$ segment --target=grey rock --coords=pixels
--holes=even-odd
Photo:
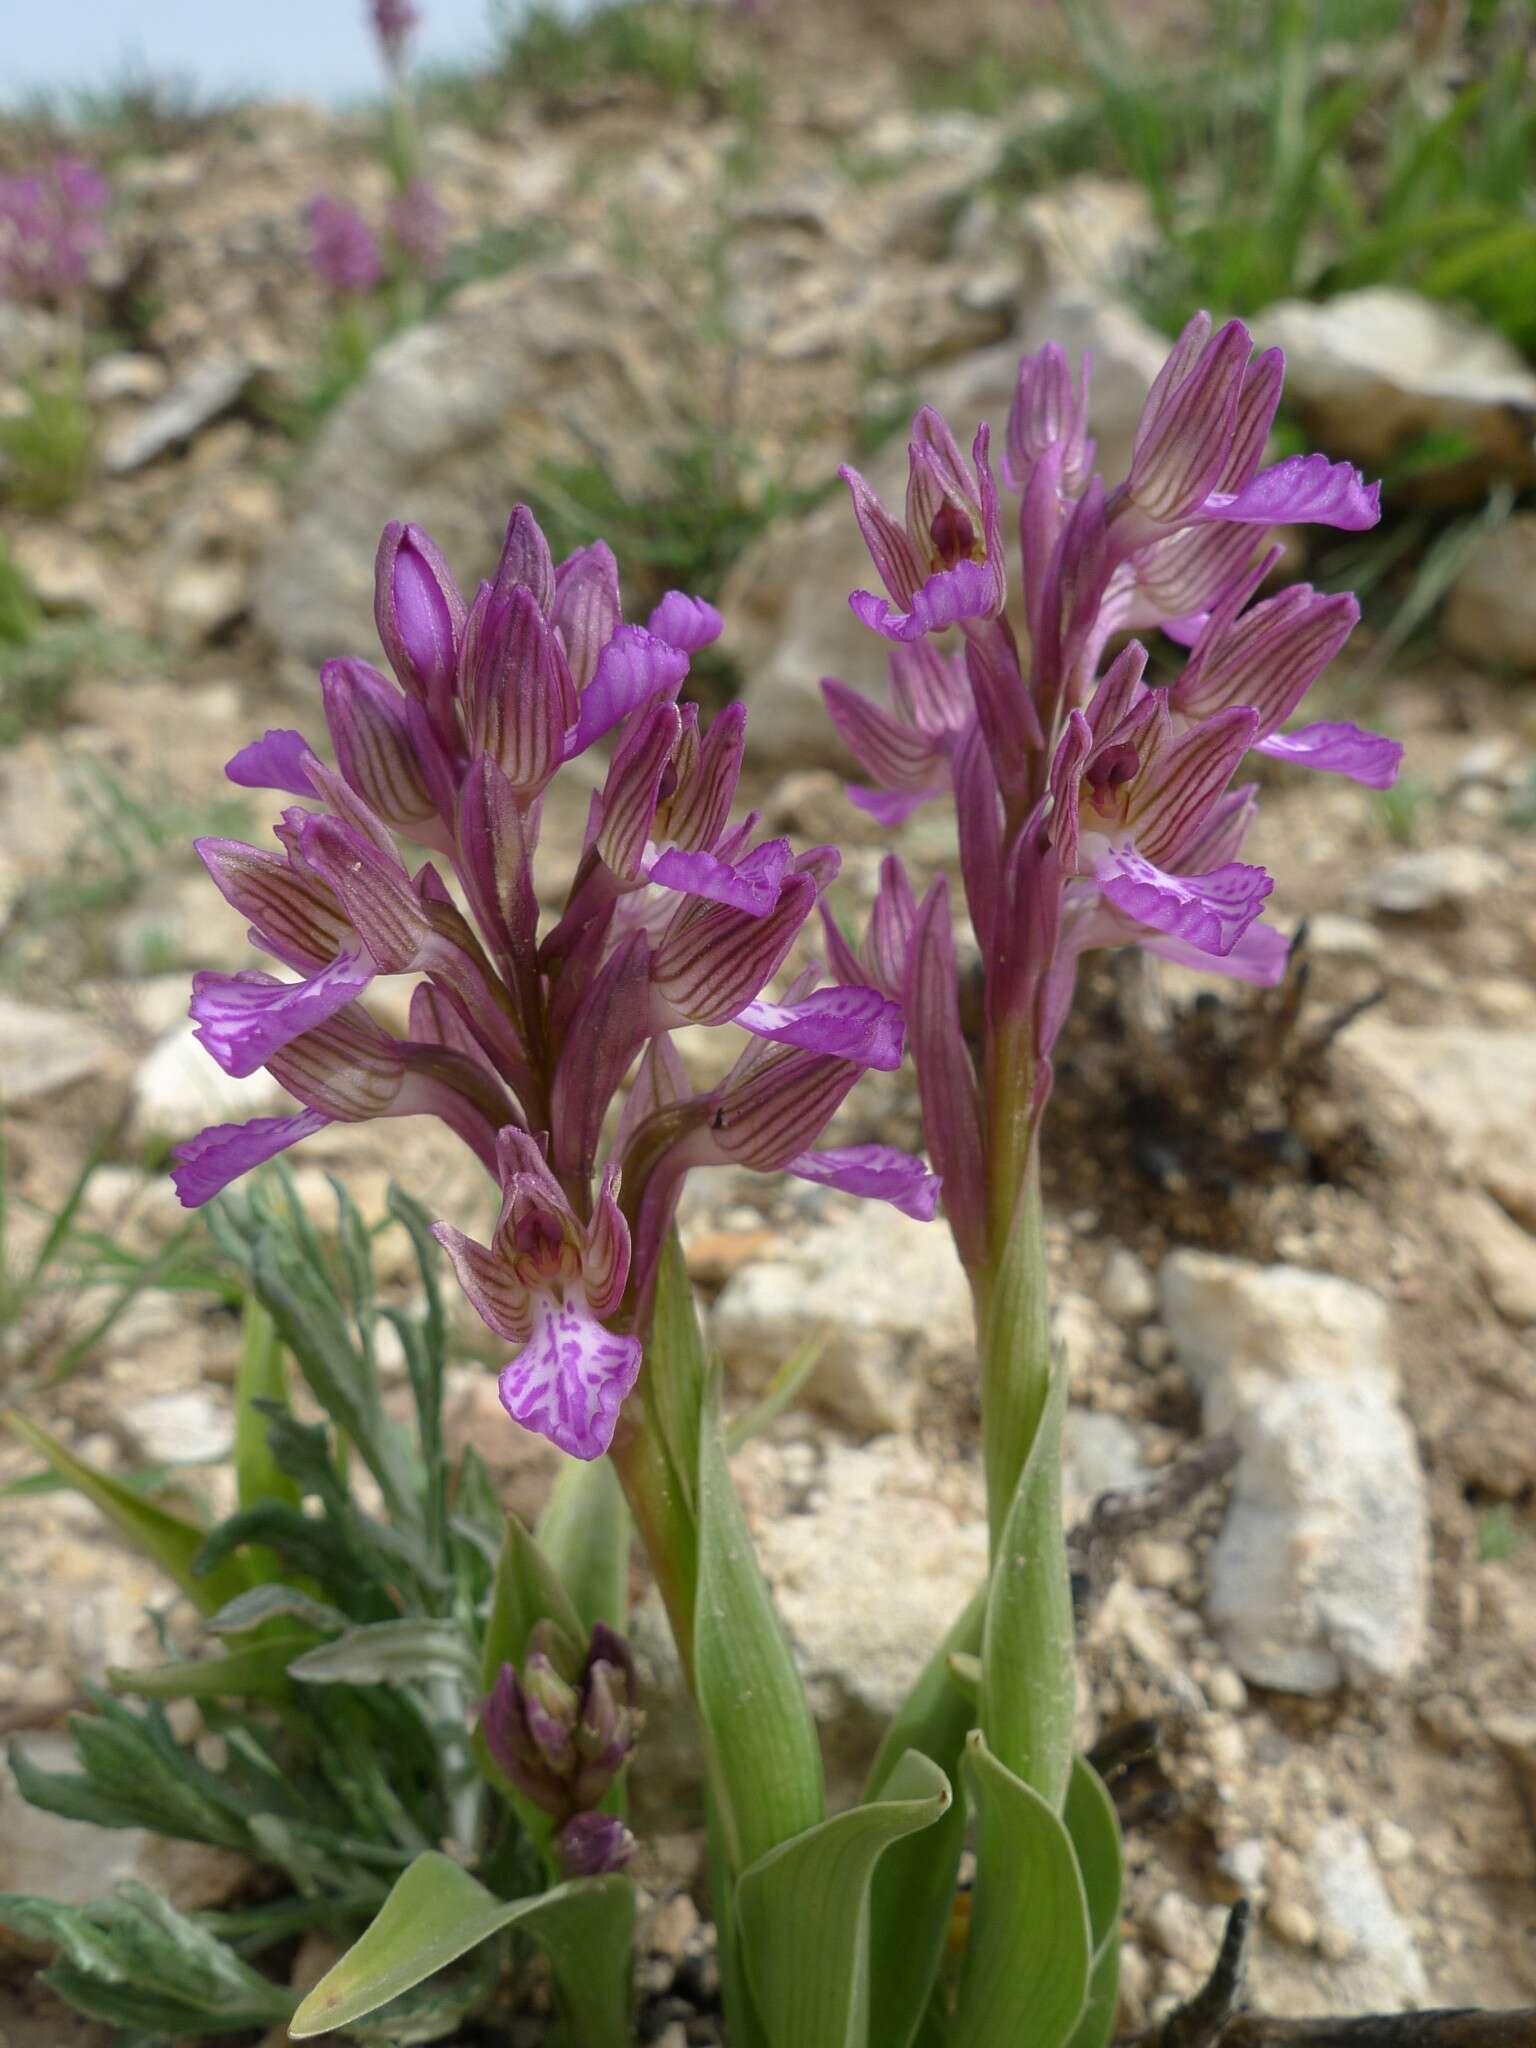
[[[1437,1207],[1439,1218],[1463,1256],[1470,1261],[1499,1314],[1519,1328],[1536,1323],[1536,1238],[1520,1226],[1494,1198],[1476,1189],[1447,1189],[1442,1192]]]
[[[591,461],[595,449],[622,490],[646,481],[635,469],[669,417],[663,397],[668,357],[664,322],[630,278],[575,259],[537,266],[460,293],[442,318],[411,328],[384,347],[325,425],[299,482],[293,514],[268,554],[254,594],[257,622],[282,651],[307,663],[373,648],[372,567],[381,529],[391,519],[409,518],[429,527],[467,588],[494,564],[509,511],[545,460]]]
[[[971,1357],[974,1343],[969,1288],[947,1232],[907,1218],[884,1204],[868,1203],[849,1208],[789,1246],[787,1257],[744,1265],[727,1282],[713,1308],[712,1335],[735,1379],[749,1388],[762,1387],[805,1341],[825,1336],[825,1347],[808,1389],[810,1398],[855,1430],[868,1433],[905,1428],[912,1418],[925,1374],[944,1361]]]
[[[195,1388],[151,1396],[124,1408],[119,1416],[122,1424],[145,1457],[155,1463],[205,1462],[229,1452],[233,1436],[233,1422],[226,1405],[206,1389]]]
[[[881,1731],[986,1572],[987,1542],[979,1485],[968,1505],[953,1506],[932,1466],[911,1444],[887,1437],[862,1447],[830,1444],[804,1513],[768,1515],[755,1530],[763,1566],[778,1603],[832,1759],[855,1774],[863,1768]]]
[[[1180,1249],[1164,1258],[1159,1274],[1162,1321],[1173,1341],[1179,1362],[1202,1389],[1206,1427],[1218,1433],[1232,1427],[1240,1414],[1273,1386],[1305,1381],[1362,1387],[1384,1398],[1394,1393],[1398,1377],[1388,1352],[1388,1313],[1382,1298],[1355,1282],[1289,1265],[1264,1265],[1211,1253]]]
[[[1371,1387],[1310,1382],[1277,1386],[1257,1397],[1233,1419],[1241,1452],[1227,1517],[1210,1559],[1207,1611],[1229,1659],[1247,1680],[1283,1691],[1320,1695],[1346,1684],[1364,1687],[1405,1676],[1422,1652],[1427,1622],[1428,1576],[1427,1503],[1414,1435],[1399,1407]]]
[[[0,1100],[10,1107],[46,1097],[99,1071],[111,1043],[99,1025],[76,1013],[49,1010],[0,998]]]
[[[1241,1451],[1227,1516],[1210,1561],[1207,1611],[1230,1661],[1247,1680],[1279,1689],[1310,1694],[1402,1677],[1421,1653],[1427,1621],[1428,1535],[1425,1489],[1414,1435],[1397,1402],[1386,1305],[1358,1284],[1291,1266],[1268,1266],[1182,1250],[1167,1257],[1160,1272],[1162,1315],[1180,1362],[1201,1388],[1206,1428],[1235,1434]]]
[[[1494,475],[1528,483],[1536,474],[1531,437],[1536,424],[1536,378],[1512,345],[1449,309],[1397,288],[1380,286],[1338,295],[1323,303],[1287,300],[1258,315],[1251,323],[1257,341],[1286,350],[1286,397],[1329,453],[1376,469],[1426,434],[1453,435],[1470,444],[1472,454],[1433,480],[1436,495],[1476,498]]]
[[[140,353],[116,352],[99,359],[91,365],[86,378],[87,395],[94,404],[108,405],[131,401],[142,403],[159,399],[167,388],[168,372],[161,358]]]
[[[1528,671],[1536,669],[1536,514],[1521,511],[1478,539],[1453,585],[1441,619],[1448,645],[1474,662],[1511,666]]]
[[[1105,1493],[1135,1491],[1152,1477],[1136,1432],[1122,1417],[1072,1407],[1068,1410],[1063,1435],[1063,1515],[1069,1525],[1081,1520]]]
[[[1333,2013],[1356,2014],[1403,2011],[1427,2005],[1431,1990],[1413,1935],[1393,1904],[1365,1834],[1355,1822],[1341,1818],[1319,1828],[1304,1861],[1316,1902],[1320,1941],[1325,1959],[1317,1968],[1317,2000]]]
[[[1536,1032],[1466,1026],[1414,1026],[1371,1015],[1353,1025],[1345,1042],[1350,1055],[1375,1079],[1401,1098],[1409,1123],[1423,1122],[1446,1142],[1451,1162],[1481,1180],[1485,1171],[1536,1168]]]
[[[1490,859],[1486,849],[1452,845],[1404,853],[1383,863],[1364,878],[1361,897],[1375,911],[1404,916],[1460,908],[1478,900],[1490,883]]]
[[[26,527],[7,540],[11,554],[44,611],[52,614],[106,611],[112,601],[109,582],[99,554],[90,543],[57,524]]]
[[[108,474],[126,474],[144,466],[190,439],[228,410],[240,399],[253,373],[253,366],[241,357],[221,355],[206,358],[185,373],[165,395],[107,438],[100,460]]]
[[[243,1857],[206,1844],[176,1841],[135,1828],[108,1829],[65,1819],[29,1804],[21,1797],[11,1772],[0,1759],[0,1890],[81,1905],[106,1897],[125,1879],[140,1882],[182,1911],[199,1911],[222,1905],[250,1880],[251,1866]],[[20,1745],[30,1763],[49,1772],[69,1772],[78,1767],[72,1743],[59,1734],[27,1735]]]
[[[238,1121],[273,1112],[289,1102],[287,1095],[264,1069],[241,1080],[223,1073],[195,1036],[191,1020],[175,1026],[155,1045],[138,1070],[133,1087],[132,1125],[136,1135],[185,1138],[207,1124]]]
[[[1157,1304],[1156,1287],[1142,1260],[1127,1247],[1117,1246],[1109,1253],[1099,1285],[1099,1302],[1110,1315],[1123,1322],[1144,1322],[1153,1314]]]

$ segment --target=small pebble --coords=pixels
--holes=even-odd
[[[1318,1940],[1318,1925],[1315,1917],[1309,1909],[1292,1899],[1277,1899],[1270,1902],[1266,1912],[1267,1925],[1278,1940],[1300,1949],[1314,1949]]]
[[[1211,1675],[1205,1689],[1211,1706],[1215,1710],[1225,1712],[1240,1712],[1248,1705],[1248,1694],[1244,1682],[1236,1670],[1229,1666],[1224,1665],[1218,1667]]]

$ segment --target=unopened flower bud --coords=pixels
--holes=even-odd
[[[465,605],[456,583],[435,543],[418,525],[393,522],[384,529],[375,564],[375,617],[380,639],[401,683],[409,692],[434,707],[442,706],[453,690],[458,649],[465,621]]]
[[[583,1812],[573,1817],[560,1832],[557,1842],[557,1852],[562,1873],[567,1879],[605,1875],[622,1869],[632,1857],[636,1844],[633,1836],[618,1818],[595,1812]]]

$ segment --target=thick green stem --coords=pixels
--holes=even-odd
[[[983,1642],[981,1720],[991,1750],[1008,1768],[1059,1810],[1071,1769],[1075,1644],[1060,1497],[1060,1438],[1067,1391],[1052,1360],[1048,1282],[1036,1136],[1031,1108],[1035,1072],[1022,1039],[1003,1032],[988,1047],[989,1244],[987,1266],[972,1274],[982,1367],[982,1416],[992,1569]]]
[[[994,1555],[1043,1412],[1050,1383],[1051,1354],[1049,1304],[1035,1119],[1031,1113],[1035,1072],[1025,1030],[999,1032],[989,1043],[987,1054],[988,1263],[971,1274],[982,1369],[982,1419],[990,1537]]]

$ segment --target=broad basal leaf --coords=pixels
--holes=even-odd
[[[932,1828],[890,1847],[874,1873],[871,1914],[871,2043],[884,2048],[908,2048],[930,2000],[951,1919],[966,1823],[965,1802],[957,1798]],[[878,1753],[865,1794],[866,1800],[888,1797],[893,1772],[907,1749],[919,1751],[941,1770],[952,1785],[958,1782],[964,1743],[976,1720],[975,1702],[957,1676],[954,1666],[979,1648],[986,1591],[982,1585],[937,1649],[890,1727]]]
[[[970,1933],[951,2048],[1064,2048],[1079,2024],[1087,2002],[1093,1946],[1087,1901],[1071,1837],[1053,1808],[993,1756],[979,1730],[968,1739],[964,1768],[978,1816],[977,1867]]]
[[[931,1828],[952,1805],[952,1792],[945,1775],[926,1757],[912,1750],[894,1767],[880,1800],[855,1807],[771,1851],[740,1876],[735,1892],[742,1957],[770,2048],[865,2048],[870,2038],[870,1884],[881,1855],[902,1838]]]
[[[1060,1442],[1067,1394],[1065,1368],[1058,1365],[996,1549],[983,1635],[980,1721],[992,1753],[1057,1809],[1065,1796],[1073,1753],[1075,1635],[1061,1506]]]
[[[1123,1852],[1119,1823],[1111,1797],[1091,1765],[1081,1756],[1074,1761],[1063,1817],[1074,1847],[1085,1890],[1094,1948],[1087,2005],[1072,2039],[1071,2048],[1105,2048],[1114,2031],[1118,1997],[1120,1916],[1123,1881]]]
[[[694,1643],[695,1683],[721,1825],[732,1870],[739,1873],[772,1849],[818,1825],[825,1812],[821,1762],[815,1727],[788,1641],[764,1579],[726,1461],[718,1374],[712,1384],[701,1426],[699,1486],[699,1561]]]
[[[596,2048],[628,2040],[628,1961],[634,1914],[633,1887],[622,1875],[576,1880],[535,1897],[500,1901],[456,1862],[434,1851],[418,1857],[396,1884],[371,1926],[304,2000],[289,2025],[293,2039],[306,2039],[357,2021],[427,1979],[503,1929],[516,1926],[543,1947],[579,2040]]]

